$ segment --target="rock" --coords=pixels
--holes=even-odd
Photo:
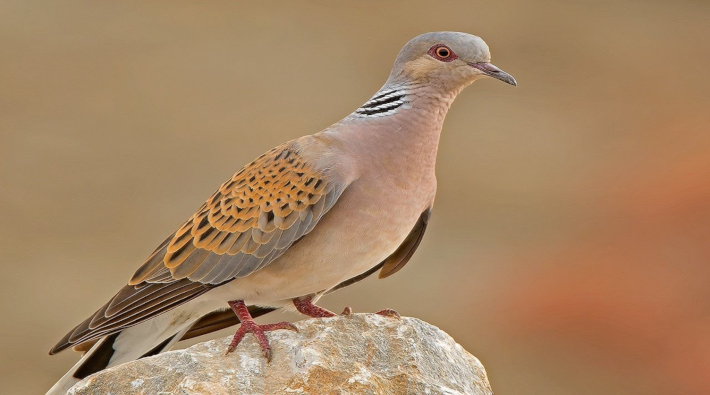
[[[272,362],[267,362],[253,336],[248,334],[233,354],[223,355],[232,336],[198,344],[184,350],[173,351],[110,368],[85,379],[69,391],[70,395],[143,394],[177,395],[278,394],[458,394],[474,395],[493,394],[484,369],[481,363],[441,330],[420,320],[412,318],[397,319],[371,314],[354,314],[349,317],[337,317],[296,322],[299,333],[283,330],[268,333],[273,355]]]

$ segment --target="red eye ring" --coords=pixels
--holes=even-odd
[[[457,54],[447,46],[442,44],[437,44],[430,48],[428,52],[429,55],[440,61],[446,62],[450,62],[458,58]]]

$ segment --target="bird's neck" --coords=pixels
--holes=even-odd
[[[386,85],[364,104],[332,129],[333,137],[343,141],[347,150],[372,163],[377,163],[393,173],[412,167],[410,174],[418,173],[433,176],[440,135],[445,117],[453,101],[460,90],[453,92],[442,90],[427,84],[411,84]]]
[[[436,155],[439,139],[445,117],[450,107],[460,90],[450,91],[428,84],[405,83],[401,84],[387,84],[382,88],[369,100],[345,119],[345,123],[358,126],[350,130],[358,134],[358,140],[370,147],[383,147],[400,151],[424,149],[428,155]]]
[[[424,117],[428,121],[438,123],[440,127],[449,108],[461,89],[449,90],[429,83],[404,82],[406,83],[388,83],[359,108],[353,112],[349,118],[364,120],[376,120],[381,119],[386,122],[391,121],[393,116],[402,115],[406,117]]]

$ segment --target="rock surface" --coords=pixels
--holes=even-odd
[[[268,333],[274,357],[268,365],[252,335],[247,335],[234,353],[223,356],[231,337],[204,342],[183,350],[173,351],[114,367],[87,378],[68,391],[71,395],[126,394],[196,395],[259,394],[458,394],[475,395],[492,394],[485,370],[481,363],[444,332],[420,320],[412,318],[395,319],[372,314],[355,314],[349,317],[339,317],[301,321],[296,323],[300,333],[282,330]]]

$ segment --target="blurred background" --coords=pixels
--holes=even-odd
[[[0,392],[6,394],[43,394],[79,357],[70,351],[50,358],[46,352],[63,335],[111,297],[161,241],[186,219],[235,170],[278,143],[325,128],[365,102],[382,84],[401,45],[419,33],[438,30],[459,30],[482,36],[492,48],[494,63],[518,78],[518,89],[493,80],[479,81],[461,95],[451,109],[442,135],[438,167],[439,190],[433,218],[421,248],[405,269],[387,280],[370,279],[324,299],[323,306],[339,311],[346,304],[361,312],[389,307],[441,327],[484,363],[496,394],[710,394],[710,88],[710,3],[704,0],[560,1],[472,1],[308,2],[162,1],[120,2],[0,0],[0,267],[1,271]]]

